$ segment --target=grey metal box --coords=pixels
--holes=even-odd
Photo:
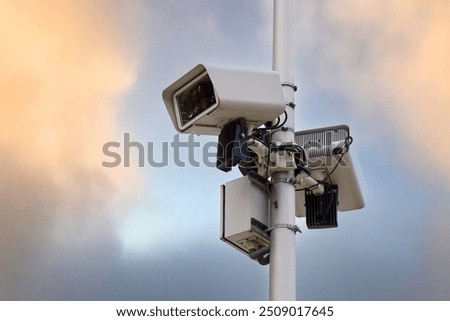
[[[255,185],[246,176],[231,181],[221,186],[221,234],[220,238],[224,241],[248,255],[250,251],[270,245],[270,240],[267,234],[264,230],[269,226],[269,200],[266,191]]]

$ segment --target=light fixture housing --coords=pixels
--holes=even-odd
[[[285,104],[280,78],[278,73],[272,71],[268,72],[243,70],[212,67],[199,64],[164,90],[162,96],[172,121],[177,131],[184,133],[195,133],[201,135],[219,135],[223,127],[228,123],[239,118],[244,118],[247,125],[256,127],[273,120],[284,112]]]
[[[295,132],[295,143],[304,149],[308,159],[308,166],[311,172],[311,177],[317,181],[321,181],[325,179],[329,186],[337,186],[338,191],[337,210],[343,212],[363,208],[365,205],[363,197],[358,181],[354,164],[350,155],[349,144],[345,143],[350,136],[349,126],[343,125],[329,127]],[[306,216],[306,208],[305,191],[296,191],[296,216],[301,217]]]

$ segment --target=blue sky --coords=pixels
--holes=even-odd
[[[54,9],[4,5],[20,25],[19,45],[6,33],[0,61],[11,61],[0,79],[0,86],[9,86],[15,78],[26,84],[28,102],[6,94],[1,107],[4,114],[0,144],[2,155],[0,194],[1,199],[0,242],[4,252],[0,264],[0,299],[36,299],[55,300],[268,300],[268,270],[219,240],[219,185],[241,176],[237,169],[228,174],[207,166],[179,168],[172,162],[165,168],[139,167],[136,157],[130,168],[102,168],[102,145],[109,141],[123,142],[124,132],[143,144],[154,142],[156,159],[164,142],[171,142],[176,133],[161,98],[162,90],[198,63],[270,71],[272,63],[272,1],[151,1],[99,1],[96,5],[65,1]],[[450,264],[450,214],[446,201],[450,195],[448,162],[449,76],[449,3],[439,0],[410,2],[295,1],[296,77],[296,130],[348,123],[354,140],[351,151],[359,158],[366,208],[339,214],[339,229],[307,230],[304,219],[296,219],[303,233],[297,235],[297,299],[303,300],[450,300],[450,282],[447,271]],[[201,135],[194,138],[203,146],[217,138]],[[28,118],[17,117],[12,110],[22,111]],[[81,18],[83,29],[74,28]],[[195,157],[201,159],[200,149]]]

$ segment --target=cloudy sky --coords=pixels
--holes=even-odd
[[[272,64],[272,0],[190,1],[162,0],[42,1],[0,1],[0,300],[264,300],[268,298],[268,270],[219,240],[219,185],[240,176],[237,169],[227,174],[205,165],[180,167],[173,163],[173,153],[169,148],[169,166],[139,166],[136,152],[129,167],[103,168],[103,144],[113,141],[123,144],[124,133],[145,146],[155,160],[163,158],[163,142],[172,142],[176,133],[160,96],[164,88],[198,63],[270,71]],[[450,300],[450,208],[447,203],[450,197],[450,90],[450,4],[447,0],[385,1],[301,1],[295,0],[296,82],[300,89],[296,95],[296,130],[348,123],[354,140],[351,151],[359,156],[366,207],[361,210],[339,214],[339,229],[307,230],[304,218],[296,221],[304,233],[297,235],[297,299],[302,300]],[[216,138],[203,135],[194,139],[203,146]],[[201,149],[194,156],[201,161]],[[187,162],[186,152],[179,156]]]

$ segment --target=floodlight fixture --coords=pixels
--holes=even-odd
[[[199,64],[164,90],[163,99],[175,128],[181,133],[195,133],[201,135],[219,135],[223,127],[230,122],[240,118],[245,119],[246,125],[250,128],[255,128],[276,118],[284,112],[285,103],[279,74],[273,71],[254,71],[220,68]]]
[[[349,148],[352,141],[348,125],[336,126],[295,132],[295,143],[302,148],[307,156],[308,179],[317,181],[316,186],[297,186],[296,199],[296,216],[301,217],[307,216],[308,227],[313,228],[335,227],[337,224],[335,216],[337,211],[348,211],[363,208],[365,205],[356,175],[355,166],[350,155]],[[314,189],[320,186],[322,189],[320,193],[314,193]]]

